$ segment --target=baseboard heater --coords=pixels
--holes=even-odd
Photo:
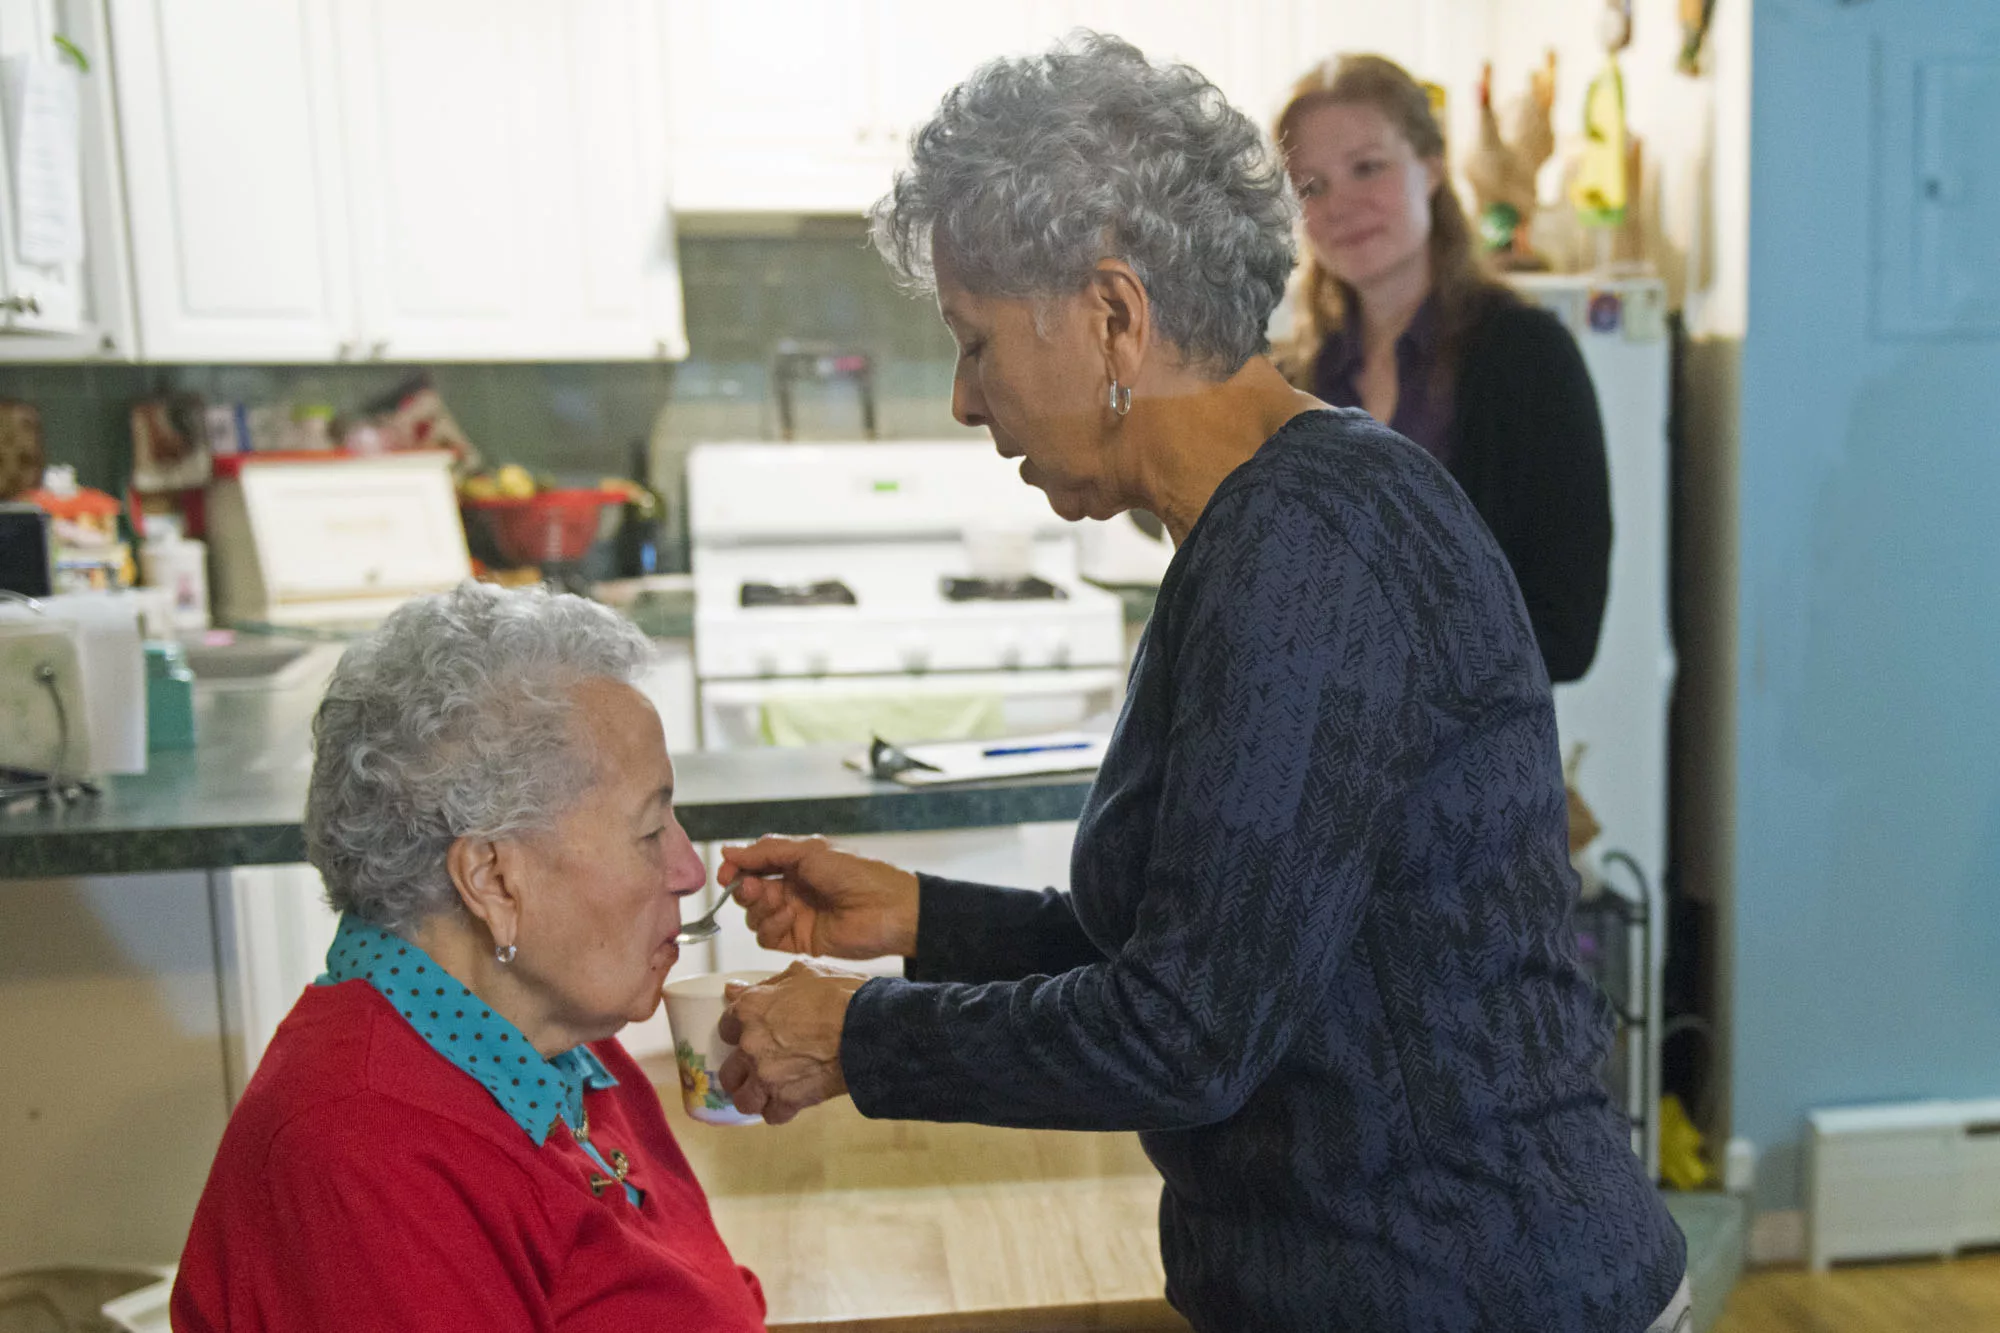
[[[1816,1271],[1838,1260],[1952,1255],[1969,1248],[2000,1245],[2000,1099],[1973,1101],[1937,1100],[1817,1110],[1808,1114],[1806,1169],[1809,1264]]]

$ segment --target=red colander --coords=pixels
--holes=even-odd
[[[628,500],[623,491],[596,489],[558,489],[545,491],[530,498],[497,498],[461,500],[469,524],[478,524],[502,559],[518,566],[571,563],[583,559],[594,542],[614,529],[619,510]]]

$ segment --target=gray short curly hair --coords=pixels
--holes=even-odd
[[[1129,262],[1150,293],[1157,332],[1196,364],[1225,377],[1268,348],[1265,329],[1294,265],[1296,206],[1279,156],[1253,121],[1229,105],[1215,86],[1190,66],[1150,64],[1137,48],[1115,37],[1079,30],[1043,55],[989,61],[945,96],[936,114],[912,136],[912,161],[872,212],[875,244],[902,280],[918,290],[935,290],[933,247],[940,247],[969,291],[1013,297],[1067,295],[1080,289],[1099,260],[1111,256]]]
[[[630,679],[652,654],[644,634],[609,609],[578,597],[468,583],[453,590],[413,600],[343,654],[313,721],[315,750],[304,824],[308,860],[321,872],[331,906],[401,935],[429,916],[459,908],[445,865],[446,850],[461,836],[497,838],[548,828],[591,781],[591,759],[572,723],[572,688],[588,678]]]

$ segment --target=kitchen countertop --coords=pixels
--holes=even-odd
[[[289,689],[196,688],[196,749],[153,753],[146,775],[108,778],[102,795],[61,811],[28,808],[0,814],[0,880],[182,870],[303,861],[301,822],[309,769],[311,718],[321,691],[317,681]],[[1072,819],[1080,810],[1092,776],[1085,772],[920,790],[874,779],[845,768],[840,759],[851,746],[677,754],[677,811],[695,841],[747,838],[770,832],[846,834],[994,826]]]
[[[633,601],[617,609],[652,639],[691,640],[693,636],[695,597],[691,590],[659,590],[649,589],[640,593]]]
[[[300,823],[309,768],[310,723],[324,676],[320,674],[290,688],[196,688],[197,748],[153,753],[144,776],[110,778],[102,795],[65,811],[0,810],[0,880],[84,874],[136,873],[299,862],[305,857]],[[748,838],[771,831],[841,834],[995,826],[1075,818],[1091,783],[1087,773],[915,790],[863,777],[840,763],[847,746],[676,755],[678,812],[696,841]],[[620,609],[652,638],[691,638],[694,607],[691,591],[648,589]],[[1143,624],[1152,609],[1153,589],[1117,588],[1128,625]]]

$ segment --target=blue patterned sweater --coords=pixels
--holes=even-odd
[[[851,1004],[840,1054],[855,1104],[869,1116],[1083,1130],[1136,1130],[1165,1180],[1160,1226],[1169,1297],[1199,1330],[1450,1330],[1639,1333],[1665,1308],[1685,1270],[1684,1242],[1630,1150],[1628,1131],[1597,1080],[1610,1015],[1574,957],[1565,807],[1549,683],[1508,565],[1471,505],[1435,461],[1356,411],[1298,416],[1222,483],[1173,560],[1134,663],[1126,705],[1077,831],[1070,895],[922,879],[918,950],[905,978],[868,981]]]

